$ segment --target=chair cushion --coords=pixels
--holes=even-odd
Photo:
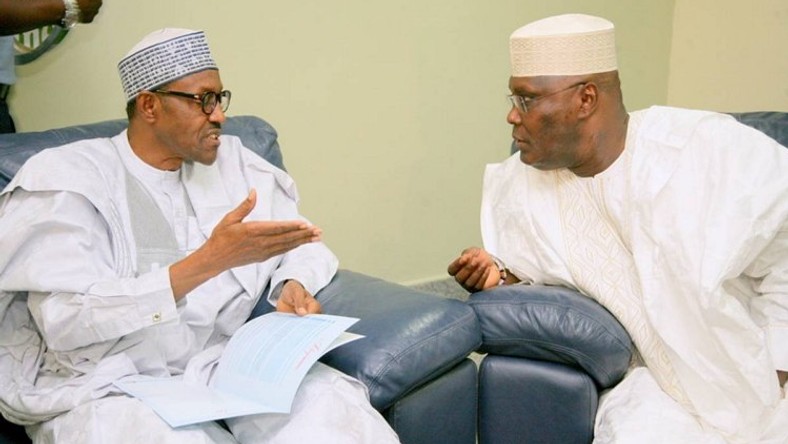
[[[476,313],[481,326],[483,342],[480,352],[492,354],[527,358],[561,363],[581,368],[590,375],[600,388],[610,387],[622,378],[630,362],[633,346],[627,332],[607,310],[595,301],[575,291],[560,287],[521,285],[507,285],[471,295],[469,303]]]
[[[321,359],[325,363],[360,380],[368,387],[372,405],[379,410],[387,408],[404,395],[441,375],[461,362],[481,344],[481,335],[475,314],[467,305],[458,300],[443,298],[379,279],[346,270],[340,270],[331,283],[316,295],[326,313],[360,318],[349,330],[367,337],[333,350]]]

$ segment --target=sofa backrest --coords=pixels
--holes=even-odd
[[[742,123],[752,127],[762,132],[775,140],[784,147],[788,147],[788,112],[783,112],[772,111],[768,112],[757,112],[729,113],[737,120]]]
[[[113,137],[127,127],[127,120],[111,120],[102,122],[36,132],[9,134],[0,134],[0,189],[4,188],[25,161],[34,154],[44,149],[58,146],[84,139],[107,137]],[[277,134],[273,127],[264,120],[254,116],[229,116],[223,127],[223,133],[240,137],[245,145],[273,164],[284,169],[283,159],[277,140]]]

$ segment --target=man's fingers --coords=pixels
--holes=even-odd
[[[489,256],[483,249],[476,247],[464,249],[460,257],[449,264],[447,271],[462,286],[470,291],[484,290],[488,282],[491,278],[491,268],[489,262]]]
[[[465,282],[467,286],[479,289],[483,287],[484,282],[483,278],[486,278],[486,268],[477,265],[468,277]]]
[[[293,297],[294,301],[293,304],[295,313],[302,316],[307,314],[311,314],[320,313],[321,309],[320,303],[313,297],[303,293],[303,297]]]
[[[316,227],[311,227],[299,222],[293,222],[300,225],[279,225],[261,230],[250,229],[250,240],[259,243],[260,248],[281,252],[290,250],[306,243],[316,242],[321,240],[322,230]]]
[[[304,288],[302,284],[294,280],[289,280],[284,284],[277,305],[277,310],[294,313],[300,316],[317,313],[321,313],[321,304]]]
[[[456,276],[456,275],[460,270],[462,268],[462,264],[461,261],[462,257],[456,259],[450,263],[447,269],[448,274],[452,276]]]
[[[245,222],[245,226],[249,236],[258,237],[262,237],[266,236],[275,237],[279,235],[293,234],[293,238],[310,235],[311,236],[319,236],[323,233],[319,227],[310,226],[307,222],[299,220],[291,220],[289,221],[255,221]]]
[[[460,256],[451,263],[449,265],[447,270],[450,275],[456,277],[463,267],[467,267],[478,255],[481,250],[477,247],[471,247],[465,249],[461,252]]]
[[[308,299],[307,304],[307,313],[312,314],[318,314],[322,312],[322,308],[320,303],[313,297],[312,297]]]
[[[235,208],[226,214],[220,222],[219,225],[227,225],[242,222],[245,217],[252,211],[256,204],[256,191],[253,187],[250,191],[247,197]]]

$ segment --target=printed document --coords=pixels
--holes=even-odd
[[[359,319],[325,314],[298,316],[291,314],[272,312],[249,321],[232,336],[221,356],[210,386],[184,381],[180,378],[154,378],[140,375],[125,378],[114,383],[120,389],[144,402],[173,427],[238,416],[265,413],[289,413],[296,391],[308,371],[319,358],[332,349],[362,337],[345,331]]]

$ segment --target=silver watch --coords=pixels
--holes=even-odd
[[[497,286],[504,285],[508,276],[508,272],[506,267],[504,263],[497,257],[491,254],[489,254],[499,272],[499,281]]]
[[[61,21],[61,26],[66,29],[70,29],[74,27],[80,21],[80,17],[81,13],[77,0],[63,0],[65,8],[65,13]]]

